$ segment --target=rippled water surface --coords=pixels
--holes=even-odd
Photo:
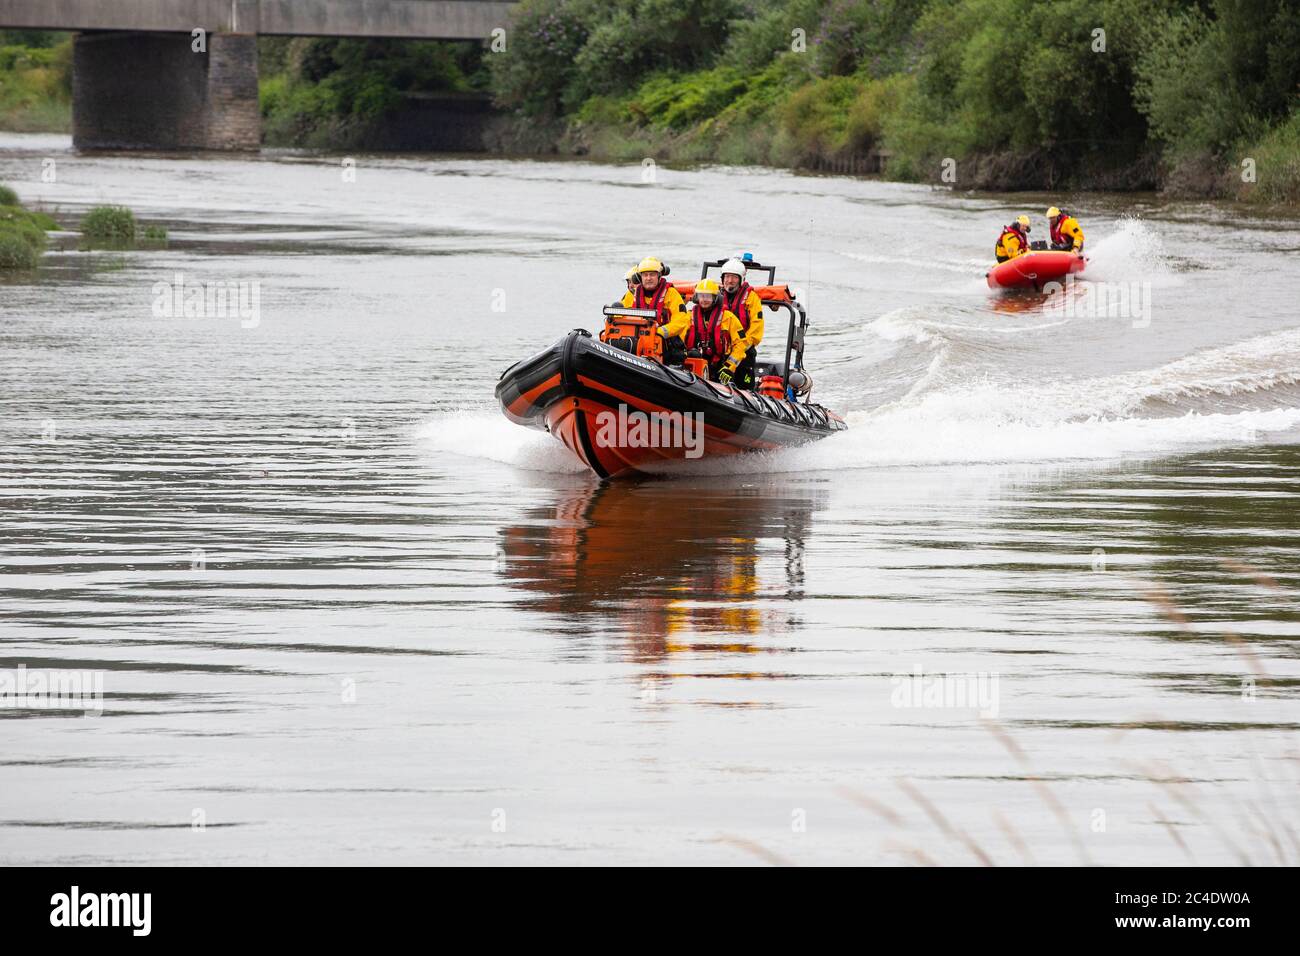
[[[99,717],[10,706],[0,711],[0,862],[443,862],[1300,863],[1300,754],[1297,750],[1300,617],[1300,222],[1222,205],[1175,204],[1134,196],[964,197],[917,187],[746,170],[659,171],[648,185],[637,166],[358,156],[355,182],[344,182],[338,157],[77,156],[63,137],[0,136],[0,178],[71,226],[93,204],[121,202],[171,233],[166,248],[82,252],[72,234],[57,236],[38,274],[0,278],[0,670],[100,672],[105,706]],[[491,400],[499,371],[577,326],[594,327],[629,264],[648,252],[665,257],[678,275],[739,248],[775,264],[808,305],[815,392],[853,427],[810,448],[705,465],[677,478],[596,484],[557,442],[507,423]],[[1000,223],[1058,200],[1077,207],[1089,238],[1089,277],[1132,292],[1129,315],[1093,316],[1077,295],[992,297],[982,279]],[[170,318],[156,314],[161,287],[235,282],[259,290],[256,318]]]

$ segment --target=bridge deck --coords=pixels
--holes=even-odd
[[[275,35],[408,38],[417,39],[478,39],[488,37],[494,29],[506,26],[513,3],[500,0],[0,0],[0,28],[71,30],[109,30],[188,33],[199,27],[211,32],[253,33]]]

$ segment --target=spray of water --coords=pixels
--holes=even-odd
[[[1089,241],[1085,249],[1089,261],[1082,277],[1095,282],[1150,282],[1155,286],[1166,287],[1181,284],[1183,280],[1173,269],[1172,261],[1158,232],[1142,219],[1124,218],[1119,221],[1114,231],[1095,242]]]

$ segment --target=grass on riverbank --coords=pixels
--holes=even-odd
[[[1238,189],[1240,197],[1249,201],[1300,206],[1300,110],[1296,110],[1287,122],[1272,129],[1252,145],[1243,150],[1243,160],[1253,160],[1255,183],[1244,182]]]
[[[117,206],[100,206],[92,209],[82,220],[81,229],[83,236],[88,239],[109,241],[130,242],[136,238],[136,223],[134,215],[128,208]]]
[[[0,270],[25,271],[35,269],[48,244],[47,232],[61,229],[59,223],[45,213],[24,208],[11,188],[0,183]],[[99,206],[89,211],[81,221],[81,248],[85,250],[125,250],[137,248],[155,248],[168,244],[167,230],[158,224],[141,227],[130,209],[118,206]]]
[[[755,74],[727,66],[679,77],[657,75],[623,97],[596,96],[586,102],[567,129],[564,146],[597,159],[630,160],[648,157],[678,163],[704,162],[820,169],[877,166],[890,178],[910,181],[923,178],[914,159],[901,157],[887,148],[886,121],[914,91],[915,79],[902,74],[878,79],[853,76],[807,77],[799,60],[782,57]]]
[[[167,232],[165,228],[155,225],[141,227],[132,211],[126,207],[106,205],[92,208],[81,221],[82,247],[86,249],[127,249],[143,246],[165,245],[167,241]]]
[[[15,132],[69,132],[71,127],[72,40],[71,35],[25,32],[0,33],[0,129]]]
[[[0,184],[0,270],[30,270],[35,268],[47,244],[46,231],[59,229],[58,223],[46,214],[22,208],[16,194],[11,188]]]

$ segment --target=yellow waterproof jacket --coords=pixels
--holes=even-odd
[[[1065,214],[1058,222],[1058,227],[1052,232],[1052,241],[1054,245],[1069,245],[1072,251],[1076,253],[1082,253],[1084,242],[1084,235],[1077,220],[1072,216]]]
[[[1007,227],[1002,233],[995,248],[995,255],[998,262],[1002,262],[1019,256],[1025,253],[1027,249],[1020,233]]]
[[[740,308],[746,314],[742,316],[737,309],[730,309],[741,320],[742,328],[741,340],[744,344],[740,351],[741,359],[750,348],[756,348],[761,343],[764,333],[764,309],[759,294],[751,288],[745,298],[744,303]],[[728,304],[728,297],[723,291],[724,306]],[[748,321],[746,326],[745,321],[746,317]]]
[[[660,309],[667,319],[661,322],[662,334],[665,338],[676,337],[680,338],[684,336],[690,324],[690,318],[686,310],[685,303],[680,293],[672,285],[667,285],[666,292]],[[636,292],[629,290],[622,299],[622,306],[629,308],[636,308]],[[659,280],[666,284],[666,280]]]
[[[726,358],[737,365],[744,357],[751,345],[740,319],[724,306],[720,322],[721,329],[729,345]],[[694,340],[700,338],[697,334],[693,336],[696,304],[692,304],[687,333],[684,337],[688,348],[705,348],[705,343]],[[714,364],[719,364],[719,357],[714,356]]]

